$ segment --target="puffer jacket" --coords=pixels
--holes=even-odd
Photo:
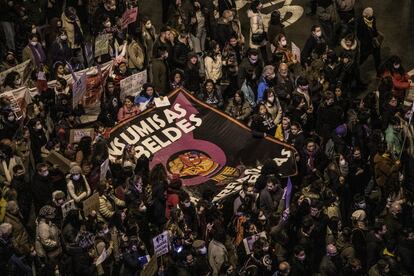
[[[40,219],[37,223],[35,249],[39,257],[47,257],[51,259],[56,259],[62,252],[62,247],[60,241],[60,237],[59,239],[60,232],[57,226],[51,222],[47,222],[46,220]]]
[[[108,221],[112,218],[115,213],[115,208],[114,204],[119,207],[123,207],[125,206],[125,202],[115,197],[115,196],[110,199],[108,196],[104,195],[100,195],[99,198],[99,211],[97,216],[98,220],[104,222],[108,223]]]

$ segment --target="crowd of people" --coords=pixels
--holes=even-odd
[[[404,100],[414,84],[404,68],[402,58],[395,55],[381,60],[381,49],[384,36],[378,29],[374,10],[370,6],[357,11],[354,0],[312,0],[310,14],[319,22],[309,29],[309,35],[300,53],[293,51],[278,10],[273,11],[268,25],[264,23],[261,0],[248,1],[248,35],[244,36],[234,0],[162,0],[162,26],[154,26],[149,15],[139,13],[138,20],[123,28],[122,14],[139,4],[132,0],[65,0],[0,0],[0,52],[4,58],[0,70],[5,71],[29,59],[31,71],[27,82],[16,70],[8,73],[1,84],[0,92],[13,91],[23,86],[39,90],[20,118],[7,97],[0,97],[0,275],[139,275],[154,256],[153,238],[168,230],[169,252],[158,258],[157,275],[301,275],[370,275],[414,275],[414,217],[413,138],[411,128],[411,107],[404,106]],[[240,192],[220,202],[213,202],[214,193],[206,188],[196,200],[185,188],[178,176],[169,174],[161,163],[150,169],[147,157],[136,155],[133,145],[126,146],[121,157],[110,163],[110,169],[102,180],[101,165],[108,157],[107,133],[109,129],[154,106],[154,99],[181,87],[203,101],[251,128],[253,140],[270,136],[296,148],[297,175],[287,179],[279,177],[277,164],[272,160],[265,160],[256,183],[243,183]],[[79,127],[85,111],[81,104],[73,106],[72,89],[65,75],[112,60],[114,70],[104,82],[99,115],[94,125],[95,137],[85,136],[75,143],[70,143],[70,130]],[[120,81],[145,69],[148,73],[148,82],[135,94],[121,99]],[[360,66],[372,55],[379,88],[366,92],[368,80],[361,78]],[[54,152],[70,160],[70,169],[66,172],[47,158]],[[95,56],[95,40],[104,35],[109,40],[106,54]],[[99,207],[86,215],[83,203],[95,194],[99,195]],[[61,209],[72,199],[74,208],[67,212]]]

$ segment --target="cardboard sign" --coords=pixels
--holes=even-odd
[[[69,212],[69,211],[77,209],[77,208],[73,199],[65,203],[61,206],[62,211],[62,215],[64,219],[65,218]]]
[[[100,181],[102,181],[106,179],[106,175],[108,170],[109,170],[109,160],[108,158],[101,164],[100,169]]]
[[[164,232],[157,236],[153,238],[154,252],[157,257],[161,256],[169,252],[169,244],[168,231],[164,231]]]
[[[142,270],[140,275],[143,276],[152,276],[156,274],[158,270],[157,256],[153,256],[148,263],[144,266],[143,270]]]
[[[137,19],[138,9],[139,8],[136,7],[126,10],[122,16],[121,23],[121,29],[123,29],[127,28],[128,25],[136,21]]]
[[[16,66],[2,72],[0,72],[0,85],[2,85],[6,76],[10,73],[14,71],[20,74],[20,76],[22,80],[22,84],[25,84],[28,78],[30,71],[31,66],[30,65],[30,60],[28,60],[24,62],[17,65]]]
[[[89,136],[93,139],[94,139],[94,129],[92,128],[87,128],[83,129],[71,129],[70,132],[70,143],[78,143],[81,139],[82,137]]]
[[[109,50],[109,42],[110,34],[103,34],[98,36],[97,36],[95,40],[95,50],[94,57],[98,57],[103,55],[108,54]]]
[[[300,63],[301,59],[301,51],[300,49],[295,43],[291,42],[292,48],[292,53],[295,57],[296,56],[298,62]]]
[[[99,210],[99,193],[96,192],[91,196],[90,197],[83,201],[83,209],[85,217],[88,216],[94,211],[98,212]]]
[[[120,97],[123,102],[125,98],[127,96],[135,96],[141,91],[142,87],[147,81],[147,71],[145,70],[143,71],[138,73],[130,76],[120,81],[120,90],[121,88]]]
[[[70,165],[71,161],[59,153],[53,150],[51,150],[47,158],[46,159],[47,162],[49,162],[54,165],[57,165],[59,170],[65,174],[69,173],[70,169]]]
[[[79,78],[74,82],[72,87],[73,95],[73,108],[75,108],[83,98],[86,92],[87,84],[87,77],[85,72],[84,74],[82,74],[80,78]]]

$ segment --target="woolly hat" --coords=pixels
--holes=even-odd
[[[58,200],[63,199],[65,198],[65,194],[64,192],[60,190],[57,190],[52,193],[52,198],[57,201]]]
[[[80,166],[78,165],[73,165],[72,167],[71,165],[70,174],[81,174],[82,172],[82,170]]]
[[[372,17],[373,15],[373,9],[370,7],[368,7],[364,9],[362,15],[365,17]]]
[[[192,245],[192,247],[196,250],[201,248],[205,246],[205,241],[201,240],[195,240]]]
[[[339,137],[343,137],[347,135],[347,128],[346,124],[342,124],[340,125],[337,127],[336,127],[335,131],[336,135],[341,136]]]
[[[55,213],[56,209],[52,206],[48,205],[46,205],[42,207],[39,212],[39,217],[52,219],[55,218]]]
[[[366,218],[366,214],[364,210],[357,210],[353,212],[351,218],[354,221],[364,221]]]

